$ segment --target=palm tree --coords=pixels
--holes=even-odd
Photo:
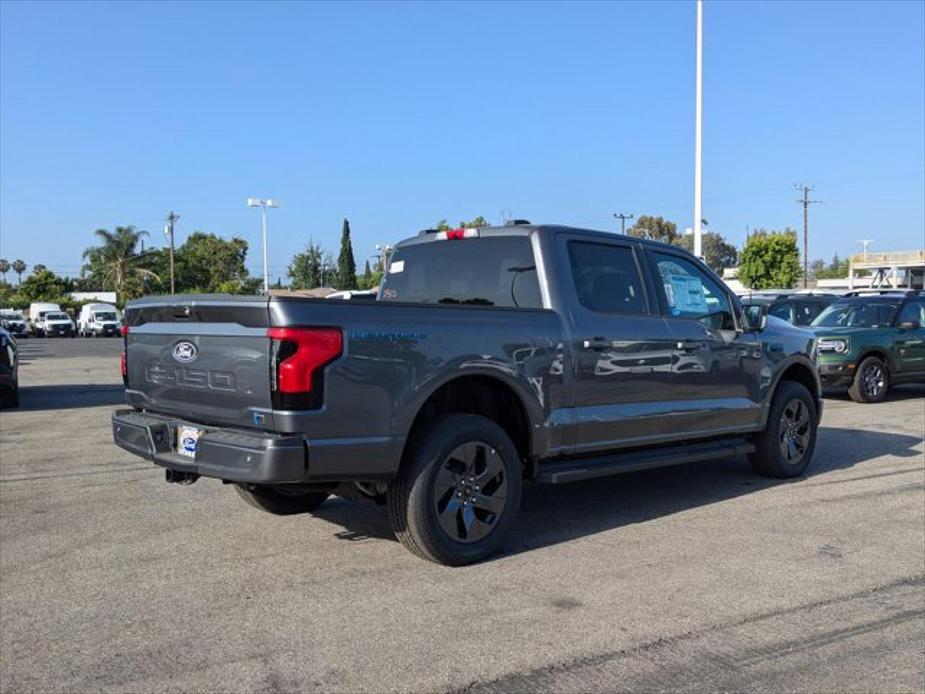
[[[13,271],[17,274],[18,279],[18,283],[20,286],[22,282],[21,275],[27,270],[27,265],[24,261],[20,259],[15,259],[11,265]]]
[[[139,265],[145,254],[138,254],[135,249],[142,237],[148,236],[148,232],[136,229],[132,226],[121,227],[117,226],[113,232],[103,229],[97,229],[94,233],[101,240],[101,245],[88,248],[84,251],[83,258],[88,261],[87,267],[92,272],[98,272],[103,282],[111,285],[120,296],[124,296],[127,279],[134,277],[141,279],[152,277],[159,281],[160,277]]]
[[[0,275],[2,275],[3,282],[6,283],[6,274],[10,269],[10,262],[6,259],[0,258]]]

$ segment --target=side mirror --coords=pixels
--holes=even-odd
[[[910,320],[908,321],[904,321],[900,323],[898,327],[901,329],[910,330],[915,330],[920,328],[920,324],[914,320]]]

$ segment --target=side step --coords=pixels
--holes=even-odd
[[[546,464],[540,464],[536,481],[540,483],[559,484],[654,468],[707,460],[712,460],[750,453],[755,450],[755,446],[744,438],[735,438],[709,442],[667,446],[649,449],[616,453],[598,457],[562,460]]]

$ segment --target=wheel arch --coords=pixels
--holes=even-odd
[[[433,385],[422,399],[406,428],[405,450],[421,425],[439,414],[454,413],[476,414],[490,419],[503,428],[513,442],[522,461],[531,467],[539,444],[535,439],[532,415],[527,398],[516,385],[495,375],[480,372],[454,376],[438,384]]]
[[[816,365],[808,357],[796,356],[781,366],[770,390],[770,395],[767,402],[766,414],[781,384],[785,381],[793,381],[805,386],[815,402],[818,416],[821,417],[822,409],[822,386]]]

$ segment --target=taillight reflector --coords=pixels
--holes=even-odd
[[[303,402],[284,397],[280,402],[287,408],[310,408],[320,406],[320,393],[313,393],[313,386],[320,386],[320,369],[341,355],[343,347],[342,332],[335,328],[269,328],[266,335],[277,343],[274,348],[275,378],[274,391],[283,394],[311,394],[315,396]]]

